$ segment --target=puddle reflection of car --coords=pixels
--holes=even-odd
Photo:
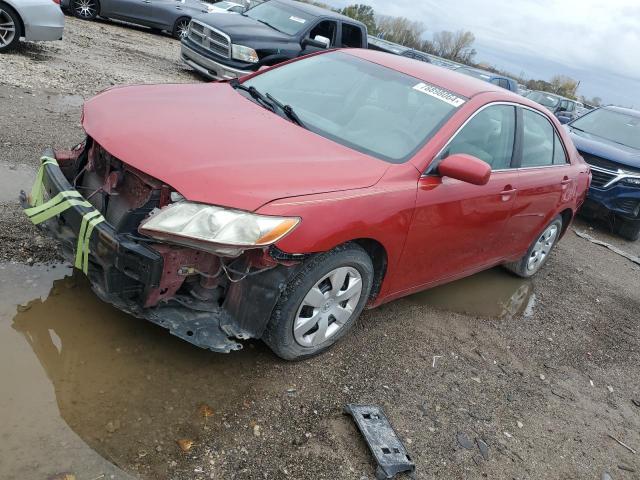
[[[75,265],[86,272],[97,295],[123,310],[161,325],[182,339],[219,352],[242,347],[234,338],[262,338],[281,358],[299,359],[325,351],[348,331],[365,306],[370,307],[501,264],[525,278],[538,272],[585,197],[590,172],[557,120],[542,107],[504,89],[443,69],[372,50],[345,50],[319,53],[259,72],[240,81],[192,85],[136,86],[107,90],[85,103],[82,121],[87,140],[71,151],[48,151],[42,166],[45,197],[40,199],[37,181],[31,196],[21,195],[28,216],[58,239]],[[167,121],[184,111],[190,112],[183,122]]]
[[[28,41],[53,41],[62,39],[64,27],[64,17],[57,5],[49,0],[0,0],[0,53],[7,52],[16,46],[21,37]]]
[[[571,123],[567,126],[574,143],[585,160],[590,164],[593,178],[587,200],[582,211],[587,215],[610,220],[615,232],[627,239],[634,241],[640,238],[640,111],[611,106],[593,110]]]
[[[72,13],[76,17],[85,20],[93,20],[99,16],[105,18],[114,19],[169,32],[176,38],[185,37],[191,17],[204,13],[221,11],[216,7],[199,0],[60,0],[61,8]]]

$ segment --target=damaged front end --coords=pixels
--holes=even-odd
[[[238,339],[261,338],[282,290],[301,267],[304,256],[284,254],[273,245],[274,235],[263,235],[264,241],[251,245],[208,245],[196,236],[152,233],[151,221],[182,201],[182,196],[164,183],[122,162],[108,153],[96,142],[89,138],[71,151],[46,151],[32,195],[21,194],[21,202],[31,220],[60,242],[66,257],[87,275],[94,291],[101,299],[134,316],[146,319],[167,329],[173,334],[197,346],[219,352],[242,349]],[[147,230],[141,224],[150,226]]]

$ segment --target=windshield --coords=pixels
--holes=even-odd
[[[635,116],[607,109],[597,109],[581,117],[570,124],[569,126],[585,132],[614,142],[629,147],[640,150],[640,117]]]
[[[548,93],[540,92],[532,92],[526,96],[533,101],[547,107],[554,108],[559,104],[560,98]]]
[[[222,1],[215,4],[215,7],[225,10],[232,7],[237,6],[237,4],[225,1]]]
[[[458,107],[466,100],[444,89],[426,83],[413,77],[342,52],[332,52],[311,57],[265,72],[244,82],[245,87],[254,87],[264,95],[270,94],[283,104],[290,106],[308,129],[325,137],[359,151],[393,163],[401,163],[407,160],[431,137]]]
[[[289,6],[274,2],[265,2],[245,12],[244,15],[266,24],[283,33],[290,35],[295,35],[305,28],[311,21],[313,17],[307,14]]]

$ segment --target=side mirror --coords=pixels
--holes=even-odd
[[[314,39],[306,38],[302,40],[301,45],[303,49],[308,46],[316,48],[324,49],[328,48],[330,44],[330,40],[328,38],[317,35]]]
[[[454,154],[447,157],[440,162],[438,166],[438,173],[442,176],[453,178],[464,182],[476,185],[487,185],[491,174],[491,168],[489,164],[473,156],[465,154]]]

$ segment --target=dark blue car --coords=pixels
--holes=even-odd
[[[640,111],[610,106],[596,109],[566,125],[575,145],[587,163],[591,165],[592,183],[583,210],[587,215],[611,220],[614,230],[621,236],[630,240],[637,240],[640,235]]]
[[[455,71],[499,86],[513,92],[518,93],[518,83],[513,79],[487,71],[468,67],[457,67]]]

